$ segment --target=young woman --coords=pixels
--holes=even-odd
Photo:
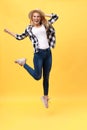
[[[30,23],[23,33],[19,35],[9,31],[8,29],[4,29],[4,31],[14,37],[18,40],[21,40],[29,36],[29,37],[33,44],[34,50],[34,56],[33,61],[34,65],[34,69],[29,66],[26,62],[26,58],[19,59],[14,62],[17,63],[25,68],[30,75],[35,79],[37,80],[41,79],[42,73],[43,70],[43,93],[42,100],[46,108],[48,108],[48,103],[49,97],[48,99],[49,82],[49,77],[52,65],[52,60],[51,47],[54,48],[55,46],[55,31],[52,25],[58,18],[59,17],[55,14],[44,14],[41,10],[35,9],[30,12],[28,16],[30,20]],[[47,21],[45,17],[49,17],[50,19],[48,20]]]

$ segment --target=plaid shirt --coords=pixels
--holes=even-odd
[[[17,40],[21,40],[28,36],[30,37],[28,38],[32,41],[34,49],[34,52],[38,52],[39,47],[37,46],[39,45],[37,37],[33,34],[32,30],[33,26],[31,25],[29,25],[22,34],[18,35],[20,34],[16,34],[16,38]],[[55,30],[52,25],[58,18],[59,17],[55,14],[52,14],[51,17],[50,21],[49,19],[48,22],[50,25],[46,32],[47,34],[47,35],[49,46],[50,47],[54,48],[55,47],[56,39],[55,34]]]

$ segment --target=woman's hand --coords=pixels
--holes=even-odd
[[[16,38],[16,34],[12,32],[11,33],[8,29],[4,29],[4,33],[5,32]]]
[[[45,14],[45,17],[52,17],[52,15],[50,14]]]

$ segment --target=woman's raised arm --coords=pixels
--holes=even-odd
[[[53,24],[59,17],[57,14],[51,13],[53,14],[45,14],[46,17],[50,17],[49,21],[48,19],[49,24]]]
[[[4,33],[5,32],[16,38],[16,34],[12,32],[7,29],[4,29]]]

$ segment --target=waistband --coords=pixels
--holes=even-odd
[[[45,48],[47,49],[38,49],[38,51],[47,51],[51,49],[49,48]]]

